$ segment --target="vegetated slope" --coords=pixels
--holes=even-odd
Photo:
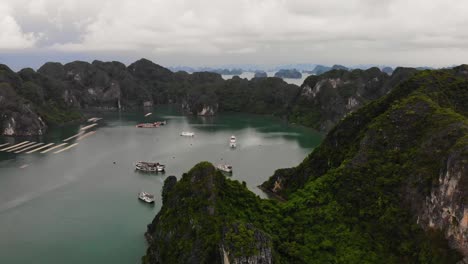
[[[468,129],[467,117],[468,81],[468,66],[461,66],[452,70],[422,71],[385,96],[349,115],[332,130],[321,145],[316,149],[296,168],[278,170],[269,180],[263,184],[263,188],[284,198],[284,202],[259,199],[240,184],[218,176],[214,179],[198,185],[191,171],[177,185],[174,178],[170,188],[166,188],[163,195],[164,205],[148,230],[150,245],[145,261],[149,263],[170,263],[175,259],[160,256],[174,256],[179,252],[190,252],[186,257],[177,259],[178,263],[229,263],[244,263],[240,259],[251,258],[251,263],[453,263],[468,255],[468,209],[467,205]],[[229,236],[225,235],[231,226],[235,232]],[[192,254],[204,257],[192,261]],[[169,204],[167,196],[174,199]],[[226,237],[231,237],[231,242],[226,242]]]

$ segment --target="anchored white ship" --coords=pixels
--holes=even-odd
[[[230,138],[230,147],[232,148],[236,148],[236,138],[233,134]]]
[[[145,172],[161,172],[165,171],[165,165],[161,164],[157,162],[156,163],[152,162],[138,161],[135,163],[135,167],[137,171],[138,170]]]
[[[192,137],[196,134],[194,132],[190,132],[184,131],[179,135],[188,137]]]
[[[147,203],[154,203],[155,200],[154,195],[150,194],[146,192],[143,191],[139,193],[138,198],[143,201]]]

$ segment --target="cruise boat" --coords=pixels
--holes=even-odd
[[[163,125],[166,125],[166,121],[157,121],[159,122],[149,123],[141,123],[136,125],[137,128],[157,128]]]
[[[196,134],[193,132],[189,132],[185,131],[183,132],[179,135],[188,137],[192,137]]]
[[[165,165],[158,163],[149,162],[141,161],[137,161],[135,164],[135,169],[140,171],[147,172],[164,172],[165,170]]]
[[[138,198],[143,201],[147,203],[154,203],[155,200],[154,195],[147,193],[143,191],[139,193]]]
[[[230,138],[230,147],[232,148],[236,148],[236,138],[233,134]]]
[[[218,169],[224,172],[231,173],[232,173],[232,165],[226,164],[219,164],[217,165],[217,169]]]
[[[155,123],[139,123],[141,124],[137,124],[136,127],[139,128],[156,128],[160,126]]]

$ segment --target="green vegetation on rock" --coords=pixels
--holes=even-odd
[[[468,233],[462,221],[467,203],[468,189],[468,122],[467,118],[468,72],[465,65],[452,70],[424,71],[417,74],[385,96],[350,114],[329,132],[323,143],[295,168],[278,170],[262,187],[285,201],[263,200],[250,193],[242,184],[225,178],[207,163],[197,165],[177,183],[173,180],[173,189],[166,192],[168,198],[148,230],[150,246],[144,260],[149,263],[221,263],[226,250],[231,263],[239,263],[249,257],[255,260],[266,255],[262,263],[455,263],[461,259]],[[451,217],[446,217],[446,210],[450,210]]]

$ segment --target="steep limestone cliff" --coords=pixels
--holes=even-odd
[[[301,88],[300,96],[295,100],[290,116],[291,121],[314,127],[322,131],[329,131],[340,119],[371,101],[381,97],[395,87],[402,81],[407,79],[414,74],[417,70],[406,68],[397,68],[391,77],[377,68],[371,68],[367,70],[354,70],[350,72],[346,70],[333,70],[320,75],[312,75],[307,78]]]
[[[467,99],[468,81],[465,75],[459,74],[464,65],[453,70],[429,71],[422,72],[402,84],[387,96],[368,105],[349,116],[330,132],[320,147],[313,152],[304,162],[295,168],[278,170],[262,187],[285,198],[290,197],[303,188],[328,176],[336,178],[338,188],[335,196],[348,197],[346,204],[359,197],[359,193],[366,194],[358,203],[361,211],[369,210],[368,219],[372,218],[376,200],[379,207],[385,204],[411,212],[407,221],[416,223],[430,235],[427,239],[437,244],[440,239],[436,234],[441,233],[443,238],[447,239],[451,247],[458,250],[467,256],[467,238],[466,211],[468,207],[467,192],[468,136],[467,108],[463,101]],[[374,197],[369,202],[365,202],[369,197]],[[379,214],[388,214],[385,210]]]

